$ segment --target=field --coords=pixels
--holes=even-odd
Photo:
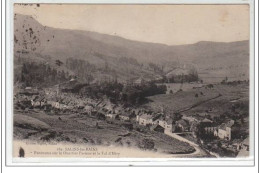
[[[218,84],[213,87],[209,89],[204,87],[200,88],[192,89],[188,91],[177,92],[176,94],[167,94],[154,96],[148,98],[152,101],[143,106],[146,108],[155,110],[159,111],[162,107],[167,109],[170,112],[179,112],[187,116],[191,116],[198,119],[210,118],[214,121],[221,122],[221,120],[228,118],[232,119],[236,121],[236,123],[240,124],[240,128],[239,133],[242,135],[248,135],[249,131],[249,89],[248,84],[242,83],[244,84],[228,85]],[[198,97],[193,96],[198,93]],[[202,91],[203,95],[199,94]]]
[[[134,130],[130,131],[124,127],[114,124],[108,123],[107,121],[95,119],[85,115],[48,115],[43,112],[33,112],[27,113],[15,111],[14,120],[14,139],[20,140],[25,139],[37,141],[46,141],[50,142],[54,141],[59,142],[65,141],[71,143],[83,144],[90,145],[113,146],[127,147],[138,148],[139,144],[143,139],[148,138],[153,140],[155,145],[155,151],[162,153],[174,154],[179,153],[190,153],[194,152],[194,148],[188,144],[160,133],[151,131],[145,131],[141,132]]]
[[[145,105],[144,106],[144,107],[149,109],[149,108],[153,110],[158,111],[163,107],[169,110],[169,111],[178,112],[183,110],[188,109],[194,105],[199,104],[208,100],[213,99],[219,96],[219,91],[215,89],[202,87],[204,88],[199,88],[191,89],[186,91],[182,91],[172,94],[165,94],[157,95],[149,97],[147,98],[151,101]]]
[[[226,111],[230,110],[231,106],[236,103],[241,103],[248,104],[249,96],[249,89],[247,84],[231,85],[226,85],[218,84],[211,88],[204,86],[201,88],[197,88],[179,92],[172,94],[167,94],[157,95],[149,97],[150,102],[144,105],[145,108],[149,108],[153,110],[159,111],[163,107],[173,112],[185,112],[185,114],[192,115],[198,113],[208,112],[213,112],[219,114],[223,113]],[[242,112],[245,113],[247,112]]]
[[[213,114],[217,114],[219,115],[229,111],[231,109],[232,105],[242,103],[248,106],[249,106],[249,90],[248,85],[244,84],[242,84],[235,86],[226,85],[222,85],[218,84],[220,85],[214,85],[214,89],[212,90],[218,91],[221,95],[221,97],[211,100],[197,106],[192,109],[187,111],[186,113],[189,114],[199,113],[204,112],[208,109]],[[242,110],[241,110],[244,114],[249,113]]]

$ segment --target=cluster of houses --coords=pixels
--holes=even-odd
[[[44,94],[30,88],[26,88],[19,94],[22,99],[26,98],[26,101],[30,103],[32,107],[40,107],[45,109],[49,109],[54,108],[61,110],[66,110],[81,109],[85,113],[91,115],[99,115],[105,118],[110,119],[115,119],[125,121],[134,121],[141,126],[148,126],[152,130],[153,130],[165,133],[173,133],[194,132],[199,129],[196,127],[199,125],[201,126],[200,130],[202,130],[204,134],[213,136],[230,141],[234,133],[234,120],[228,120],[220,125],[215,124],[213,121],[206,118],[198,120],[196,117],[188,116],[184,115],[180,116],[172,115],[165,115],[163,112],[157,113],[140,109],[129,108],[125,108],[121,106],[115,105],[108,101],[101,100],[97,101],[92,99],[84,98],[67,93],[59,93],[59,97],[54,97],[58,94],[56,92],[50,89],[45,90]]]
[[[22,103],[26,103],[26,106],[29,107],[34,108],[51,109],[53,108],[61,110],[71,110],[75,108],[79,108],[84,109],[85,105],[87,109],[86,105],[91,106],[94,101],[90,99],[85,99],[81,98],[78,96],[73,95],[69,93],[59,93],[58,97],[57,94],[56,90],[50,89],[38,90],[40,89],[31,89],[31,87],[27,87],[27,88],[21,90],[15,95],[14,99],[15,103],[21,104]]]
[[[142,114],[137,114],[136,119],[139,125],[147,126],[151,126],[152,130],[155,130],[163,132],[179,133],[188,132],[192,132],[195,137],[195,131],[199,129],[198,128],[198,126],[203,127],[198,130],[201,130],[202,130],[204,134],[213,136],[217,138],[225,140],[230,141],[235,134],[237,134],[238,126],[236,125],[234,120],[229,119],[225,120],[222,124],[218,125],[214,122],[213,121],[206,118],[199,120],[193,117],[188,116],[184,115],[178,118],[174,117],[166,116],[161,113],[140,113]]]
[[[204,127],[204,132],[206,135],[210,135],[218,138],[221,139],[229,141],[232,139],[232,134],[235,135],[238,127],[235,125],[235,121],[230,119],[225,120],[222,124],[218,125],[212,121],[208,119],[205,118],[201,123],[203,123]]]
[[[137,121],[139,125],[146,126],[150,126],[150,129],[153,130],[166,133],[180,132],[186,132],[190,130],[190,127],[189,122],[185,120],[180,118],[178,119],[168,116],[167,116],[162,113],[142,113],[142,111],[140,115],[139,113],[136,117],[136,121]]]
[[[96,100],[88,98],[84,98],[70,93],[62,93],[57,94],[57,91],[50,89],[45,89],[43,93],[41,90],[34,89],[27,87],[17,94],[14,101],[17,103],[27,103],[24,105],[36,108],[40,108],[46,110],[50,110],[54,109],[61,110],[67,110],[88,115],[97,117],[98,119],[107,120],[118,120],[124,122],[122,125],[126,122],[131,125],[136,124],[140,126],[148,127],[150,130],[164,133],[168,135],[171,133],[185,133],[192,134],[194,138],[201,139],[202,143],[206,142],[196,135],[198,131],[208,137],[211,136],[216,139],[216,138],[221,139],[222,147],[227,148],[235,148],[234,152],[239,152],[238,157],[247,156],[249,155],[249,145],[248,138],[241,142],[242,138],[240,138],[237,143],[235,138],[238,128],[234,120],[228,119],[221,124],[217,124],[210,119],[206,118],[206,114],[196,115],[192,116],[183,114],[173,114],[162,113],[165,111],[158,112],[154,112],[139,108],[128,108],[121,105],[116,105],[107,100]],[[138,81],[142,83],[142,80]],[[214,146],[214,143],[210,145]]]

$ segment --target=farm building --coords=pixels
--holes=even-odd
[[[160,122],[158,120],[161,115],[159,114],[151,114],[145,113],[140,116],[137,116],[137,121],[138,121],[140,125],[144,125],[145,126],[150,124],[154,125],[152,124],[156,124]]]

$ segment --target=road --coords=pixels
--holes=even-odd
[[[194,146],[195,151],[193,153],[185,154],[174,154],[171,156],[176,157],[194,157],[206,155],[206,154],[199,146],[199,145],[193,142],[188,140],[188,139],[182,137],[174,133],[168,132],[165,133],[165,134],[171,137],[184,142],[189,143],[193,148]]]

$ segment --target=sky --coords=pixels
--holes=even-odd
[[[160,43],[170,45],[192,44],[201,41],[230,42],[244,40],[249,40],[249,5],[92,5],[74,4],[72,5],[44,4],[27,6],[14,4],[14,13],[18,13],[32,16],[43,25],[56,28],[70,29],[92,31],[106,34],[119,36],[128,39],[147,42]]]

